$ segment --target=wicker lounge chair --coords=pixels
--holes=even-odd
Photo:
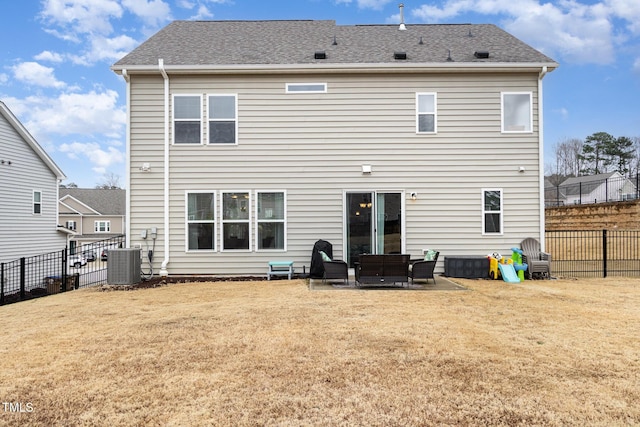
[[[333,260],[329,261],[323,261],[324,271],[323,278],[323,282],[330,280],[334,280],[338,279],[343,280],[345,285],[349,284],[348,283],[348,266],[345,261],[337,260]]]
[[[523,263],[528,265],[527,276],[530,280],[536,275],[540,275],[547,278],[551,278],[551,254],[541,251],[540,243],[535,238],[527,238],[521,242],[521,247],[523,254]]]
[[[427,279],[425,280],[433,279],[435,285],[435,279],[433,274],[437,261],[440,252],[436,252],[433,260],[428,261],[422,260],[416,260],[411,262],[410,277],[412,285],[415,279]]]

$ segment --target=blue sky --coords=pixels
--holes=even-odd
[[[110,70],[111,65],[169,22],[176,19],[230,20],[299,19],[333,19],[340,25],[398,23],[399,17],[398,0],[300,0],[287,2],[255,0],[30,0],[2,4],[0,16],[0,97],[68,176],[67,181],[89,189],[104,181],[106,173],[118,176],[125,186],[125,141],[126,105],[124,81]],[[406,23],[494,23],[561,63],[559,68],[545,77],[545,161],[551,162],[554,144],[570,138],[583,139],[596,132],[604,131],[616,136],[640,137],[640,0],[417,0],[404,2]]]

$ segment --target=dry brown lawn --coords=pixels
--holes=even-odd
[[[617,426],[640,425],[640,279],[611,278],[595,280],[528,281],[517,286],[498,281],[457,280],[469,289],[464,291],[309,290],[305,281],[233,282],[174,284],[158,288],[113,293],[87,289],[0,307],[0,323],[4,329],[0,343],[0,425],[77,426],[234,426],[272,425],[285,426],[375,426],[484,425]]]

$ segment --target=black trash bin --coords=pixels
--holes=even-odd
[[[319,279],[323,278],[324,274],[324,269],[323,260],[320,251],[324,252],[331,258],[333,258],[332,248],[332,244],[330,242],[323,240],[318,240],[314,245],[312,253],[311,260],[309,275],[310,278]]]

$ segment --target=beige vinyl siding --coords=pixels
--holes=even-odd
[[[6,119],[0,114],[0,158],[13,164],[0,165],[0,194],[2,198],[0,213],[0,262],[12,261],[24,256],[32,256],[64,249],[67,237],[57,230],[57,177]],[[33,215],[33,190],[42,192],[41,214]]]
[[[170,274],[265,274],[268,260],[293,259],[299,271],[304,264],[308,271],[313,243],[320,238],[333,242],[335,257],[344,258],[343,199],[345,191],[405,191],[405,252],[418,257],[423,247],[440,249],[444,255],[481,254],[509,250],[527,236],[540,236],[538,159],[537,74],[450,74],[262,76],[170,76],[170,95],[232,93],[238,96],[238,145],[170,145]],[[256,190],[278,190],[287,191],[287,252],[248,252],[185,253],[185,191],[215,190],[219,204],[221,191],[251,191],[252,210]],[[132,244],[137,243],[138,228],[159,227],[155,261],[157,270],[162,259],[163,196],[162,192],[163,118],[162,78],[133,76],[132,80],[131,217]],[[534,133],[527,134],[501,134],[501,92],[532,91]],[[502,188],[504,200],[504,235],[482,237],[481,188]],[[416,134],[415,92],[437,92],[437,134]],[[328,82],[328,93],[286,94],[285,83]],[[152,172],[144,173],[137,170],[142,162],[151,162]],[[362,175],[361,164],[372,164],[372,175]],[[217,235],[220,249],[220,219],[218,210]],[[416,202],[408,199],[411,192],[419,193]],[[526,173],[518,173],[519,166],[525,166]]]

